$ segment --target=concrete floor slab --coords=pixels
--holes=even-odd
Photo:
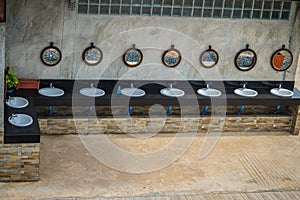
[[[113,197],[129,197],[136,196],[146,198],[150,197],[177,198],[189,199],[193,198],[202,199],[216,199],[209,193],[222,193],[214,195],[226,195],[226,199],[251,199],[253,195],[263,199],[260,195],[266,195],[270,199],[276,199],[276,195],[280,195],[287,199],[290,195],[299,196],[300,186],[300,137],[284,133],[277,135],[237,135],[233,133],[229,135],[220,137],[215,147],[204,159],[199,159],[199,153],[206,136],[196,136],[192,144],[180,158],[166,167],[150,173],[132,174],[115,170],[103,164],[93,157],[91,153],[86,149],[77,135],[59,136],[42,136],[41,144],[40,181],[23,183],[0,183],[0,199],[47,199],[70,198],[75,199]],[[158,135],[147,139],[131,137],[127,135],[109,135],[110,141],[125,150],[132,152],[152,152],[165,146],[171,141],[174,135]],[[91,141],[102,140],[100,135],[86,135],[85,138]],[[116,158],[126,164],[126,158]],[[182,136],[179,140],[186,140]],[[269,192],[277,192],[275,195]]]

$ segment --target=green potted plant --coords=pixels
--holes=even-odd
[[[7,69],[6,76],[7,92],[8,93],[12,93],[19,82],[18,78],[14,75],[13,71],[8,67]]]

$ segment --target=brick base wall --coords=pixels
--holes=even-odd
[[[0,147],[0,181],[4,182],[15,181],[35,181],[39,179],[39,174],[40,152],[40,144],[2,144]]]
[[[76,133],[85,134],[108,134],[137,133],[145,133],[154,132],[167,133],[188,132],[194,131],[201,132],[205,132],[209,129],[213,131],[220,131],[220,127],[223,132],[247,132],[270,131],[290,131],[292,121],[290,116],[282,115],[271,116],[264,115],[266,116],[228,116],[224,118],[198,117],[190,117],[181,119],[180,117],[156,118],[118,118],[78,118],[74,119],[70,118],[69,119],[63,118],[49,118],[39,119],[39,123],[42,134],[78,134]],[[221,122],[223,122],[223,126],[221,126]]]

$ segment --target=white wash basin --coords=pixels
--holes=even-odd
[[[105,95],[105,91],[101,89],[97,88],[94,88],[93,85],[92,83],[90,88],[84,88],[80,89],[79,93],[80,91],[80,95],[81,94],[85,96],[92,97],[100,97]]]
[[[29,104],[28,100],[22,97],[10,97],[5,101],[6,105],[8,105],[9,107],[16,108],[24,108],[29,105]]]
[[[15,126],[21,127],[25,127],[30,125],[34,122],[33,121],[32,117],[26,114],[12,114],[8,119],[9,123]]]
[[[172,97],[181,97],[185,95],[185,92],[182,90],[177,88],[173,88],[171,83],[170,86],[171,87],[165,88],[160,90],[160,93],[165,96]]]
[[[39,90],[39,94],[44,95],[42,96],[53,97],[58,97],[64,95],[64,91],[62,89],[53,87],[51,82],[50,87],[42,88]]]
[[[135,97],[140,97],[145,95],[146,94],[144,90],[138,88],[134,88],[132,83],[130,88],[124,88],[121,90],[121,94],[126,96]]]
[[[293,91],[286,89],[282,88],[280,84],[278,88],[274,88],[270,90],[271,94],[282,97],[289,97],[293,96],[294,92],[293,94]]]
[[[239,88],[234,90],[234,93],[240,96],[249,97],[254,97],[258,95],[258,92],[252,89],[246,88],[244,84],[243,88]]]
[[[222,92],[216,89],[209,88],[209,86],[206,87],[208,88],[202,88],[197,90],[197,93],[204,96],[209,97],[216,97],[221,96],[222,93],[220,93]]]

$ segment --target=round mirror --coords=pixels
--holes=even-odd
[[[291,52],[289,50],[285,49],[285,46],[283,45],[282,49],[277,50],[272,56],[271,60],[271,64],[274,69],[278,71],[284,71],[288,69],[291,65],[293,61],[293,57]]]
[[[211,46],[209,46],[209,49],[203,52],[200,57],[200,61],[201,65],[207,68],[210,68],[214,66],[218,63],[219,58],[218,54],[215,50],[211,49]]]
[[[126,65],[130,67],[135,67],[139,65],[142,61],[143,57],[142,52],[138,49],[135,48],[135,44],[133,44],[133,47],[129,49],[125,52],[123,56],[123,60]]]
[[[53,42],[50,42],[50,46],[47,47],[42,50],[40,56],[41,60],[45,65],[50,66],[54,66],[58,64],[61,60],[62,55],[60,49],[54,46],[53,47]]]
[[[166,50],[163,55],[162,58],[163,64],[169,67],[176,67],[181,61],[181,55],[179,51],[175,49],[174,50],[174,45],[171,45],[171,49]]]
[[[91,46],[85,49],[82,55],[82,58],[85,63],[89,65],[96,65],[101,62],[102,58],[103,58],[103,54],[101,50],[98,47],[94,46],[94,43],[91,43]]]
[[[235,57],[235,64],[238,69],[243,71],[247,71],[252,69],[255,66],[257,59],[256,53],[251,49],[249,49],[249,45],[247,44],[245,49],[240,50]]]

